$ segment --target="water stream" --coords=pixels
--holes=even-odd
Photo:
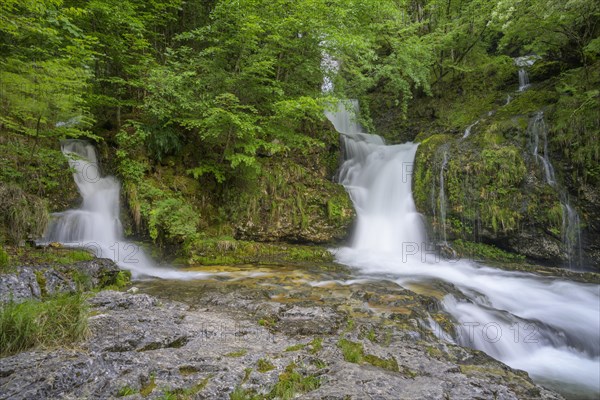
[[[206,276],[207,274],[182,272],[166,267],[160,267],[150,258],[140,246],[124,239],[123,228],[119,218],[120,208],[120,182],[112,176],[102,177],[94,146],[84,141],[76,140],[70,140],[62,142],[62,151],[68,159],[69,164],[73,171],[74,180],[82,198],[82,203],[79,208],[53,214],[52,219],[41,243],[59,242],[68,247],[83,248],[89,249],[98,257],[112,259],[122,268],[132,272],[133,277],[156,277],[170,279],[194,279]]]
[[[489,267],[467,260],[444,261],[439,258],[427,243],[423,222],[414,205],[411,187],[411,173],[417,145],[410,143],[398,145],[385,145],[380,137],[355,131],[342,134],[345,159],[340,172],[340,181],[350,193],[356,209],[358,221],[350,246],[335,250],[338,262],[354,267],[364,275],[392,279],[402,286],[437,281],[451,283],[458,293],[445,295],[443,306],[456,322],[454,335],[436,332],[441,338],[481,350],[515,368],[526,370],[536,381],[546,383],[562,391],[583,391],[583,397],[593,398],[600,390],[600,286],[580,283],[519,272],[511,272]],[[336,127],[349,125],[347,112],[341,112],[328,115]]]

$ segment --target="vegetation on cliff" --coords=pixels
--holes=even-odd
[[[60,138],[85,138],[98,144],[104,172],[119,176],[128,209],[127,232],[150,238],[163,249],[189,256],[199,241],[222,237],[245,240],[327,243],[342,239],[354,216],[347,195],[331,181],[338,164],[338,139],[324,121],[323,110],[341,98],[358,98],[363,106],[360,122],[393,141],[422,140],[435,134],[449,135],[451,141],[476,120],[485,117],[463,147],[438,137],[437,142],[454,152],[448,163],[450,225],[457,236],[469,240],[474,226],[501,238],[533,221],[542,235],[557,236],[556,196],[527,180],[528,163],[523,154],[525,118],[513,119],[545,108],[550,128],[549,143],[561,183],[573,197],[590,236],[597,233],[598,208],[593,194],[598,184],[598,59],[600,51],[597,2],[590,0],[520,2],[512,0],[328,1],[322,0],[232,1],[46,0],[36,2],[8,0],[0,5],[0,80],[3,84],[0,123],[0,184],[3,201],[2,240],[16,242],[35,237],[44,229],[47,213],[73,204],[77,198],[65,163],[58,151]],[[511,57],[533,53],[543,58],[529,69],[534,87],[500,110],[516,86],[517,69]],[[421,172],[424,149],[417,158],[416,198],[421,211],[431,215],[430,196],[436,172]],[[332,84],[328,92],[321,91],[325,77]],[[469,198],[463,209],[457,203]],[[493,119],[485,114],[497,109]]]

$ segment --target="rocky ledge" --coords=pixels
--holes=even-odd
[[[89,290],[117,284],[121,281],[126,283],[131,276],[128,272],[120,270],[114,262],[108,259],[95,259],[88,261],[82,261],[66,265],[48,264],[18,267],[11,273],[0,274],[0,304],[11,301],[20,302],[30,299],[41,299],[46,296],[51,296],[58,293],[75,292],[83,290]]]
[[[439,340],[419,327],[418,314],[427,308],[435,314],[435,300],[403,289],[352,285],[353,289],[337,286],[314,286],[302,292],[281,286],[281,293],[253,289],[237,280],[227,284],[216,281],[173,283],[179,288],[174,292],[190,300],[186,303],[142,293],[103,291],[90,298],[91,313],[87,339],[69,349],[41,349],[24,352],[2,359],[0,366],[0,399],[84,398],[171,399],[259,399],[267,398],[344,399],[558,399],[562,398],[533,383],[524,372],[512,369],[480,352],[462,348]],[[144,292],[175,293],[159,281],[140,285]]]

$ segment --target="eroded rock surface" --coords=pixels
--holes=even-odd
[[[401,288],[361,285],[351,288],[338,285],[310,286],[304,291],[285,289],[256,291],[244,282],[179,282],[179,294],[191,300],[185,303],[153,295],[103,291],[90,298],[91,312],[89,338],[70,349],[38,350],[25,352],[2,359],[0,363],[0,399],[89,398],[155,399],[164,398],[228,399],[232,394],[268,398],[280,397],[284,386],[300,397],[310,399],[485,399],[562,398],[532,383],[525,372],[513,370],[481,353],[442,342],[418,326],[419,314],[427,312],[421,303],[426,300],[435,303],[434,297],[420,295]],[[141,291],[172,293],[174,288],[165,289],[160,282],[151,282],[141,286]],[[351,359],[343,346],[349,343],[361,350],[358,359]],[[238,302],[216,302],[220,298],[231,299],[237,296]],[[394,303],[393,309],[385,309],[384,302]],[[375,289],[381,297],[374,296]]]

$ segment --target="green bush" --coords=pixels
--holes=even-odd
[[[0,308],[0,356],[6,356],[38,346],[49,347],[69,345],[82,339],[87,334],[87,322],[88,310],[83,294],[62,294],[45,301],[29,300],[18,304],[13,302],[5,304]]]
[[[157,243],[167,242],[176,243],[181,243],[193,238],[195,236],[198,218],[192,207],[183,200],[174,198],[169,198],[158,202],[150,212],[149,225],[150,236]]]

